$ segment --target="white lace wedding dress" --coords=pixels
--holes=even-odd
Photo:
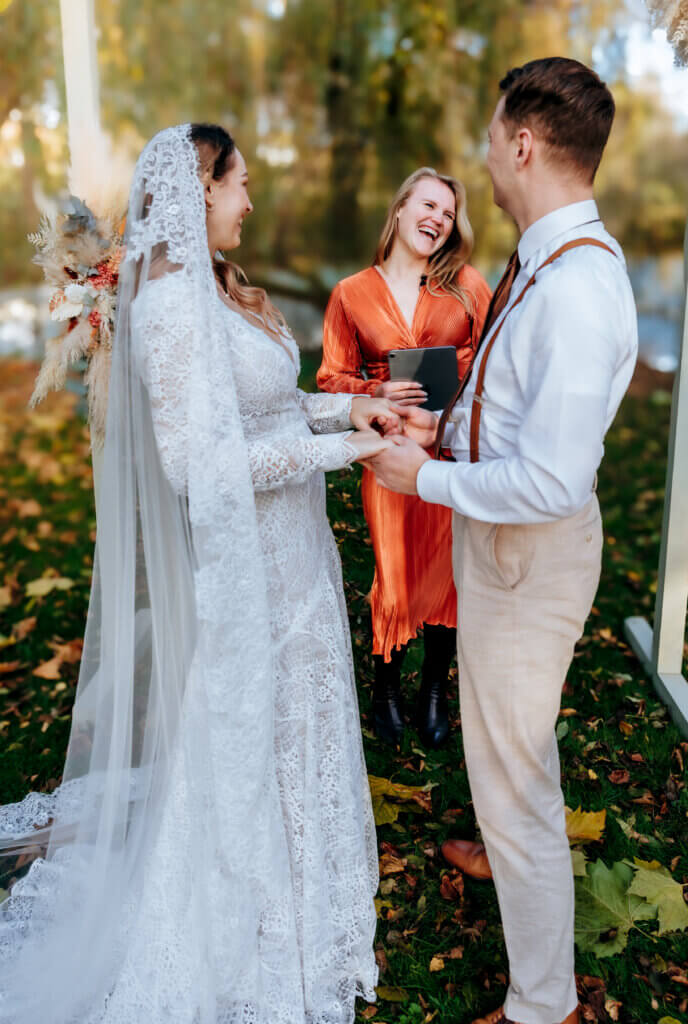
[[[357,452],[346,440],[352,396],[308,394],[298,389],[299,351],[291,336],[278,342],[218,299],[224,320],[231,375],[226,385],[235,389],[248,452],[268,594],[275,679],[274,736],[275,769],[289,865],[273,865],[275,879],[282,874],[285,888],[266,928],[280,935],[280,952],[273,962],[272,989],[262,995],[271,1015],[237,999],[237,979],[227,975],[217,1023],[336,1024],[353,1021],[355,996],[373,999],[377,972],[372,945],[376,920],[373,898],[378,882],[376,842],[361,736],[340,559],[327,518],[324,471],[348,466]],[[150,1023],[155,1008],[143,996],[151,979],[160,973],[184,979],[187,960],[178,908],[169,905],[170,885],[183,893],[188,865],[179,862],[179,814],[188,795],[178,793],[180,806],[171,801],[158,845],[165,872],[143,896],[150,901],[149,933],[143,932],[126,959],[133,975],[119,981],[102,1024],[130,1024],[134,1009]],[[174,350],[157,346],[156,311],[173,299],[164,292],[180,288],[172,275],[148,286],[152,323],[139,322],[138,336],[148,347],[140,353],[142,376],[149,388],[157,442],[169,480],[183,490],[184,424],[178,423],[168,397],[174,393]],[[221,849],[209,864],[215,935],[242,927],[234,890],[223,886]],[[220,729],[214,753],[213,784],[218,814],[242,780],[225,760]],[[269,977],[270,952],[261,951],[260,936],[238,935],[228,938],[233,953],[237,943],[246,950],[246,973]],[[191,977],[178,990],[168,1020],[192,1021],[194,986]],[[261,866],[252,878],[251,851],[246,851],[245,886],[262,886]],[[284,955],[289,929],[295,931],[291,971]],[[220,844],[239,844],[241,839],[220,825]],[[221,943],[212,951],[219,979],[225,952]],[[160,960],[141,971],[151,947],[160,950]],[[215,368],[222,387],[222,367]]]
[[[373,817],[363,754],[339,558],[326,516],[324,471],[346,466],[356,453],[347,440],[351,396],[305,395],[297,389],[298,350],[288,336],[279,343],[222,301],[212,267],[198,155],[188,124],[165,129],[150,140],[137,161],[130,196],[119,280],[92,588],[63,782],[53,794],[31,794],[19,804],[0,806],[0,851],[41,852],[0,905],[0,1024],[353,1024],[357,994],[372,1000],[377,973],[373,950],[377,864]]]
[[[306,394],[297,388],[298,348],[289,336],[282,345],[226,308],[227,332],[232,354],[233,373],[248,450],[267,577],[276,678],[275,741],[279,790],[290,852],[292,888],[306,988],[311,1004],[341,999],[341,1020],[352,1019],[354,991],[373,999],[377,973],[372,946],[376,923],[373,899],[378,883],[376,840],[361,740],[349,631],[338,550],[327,519],[324,471],[348,465],[357,454],[340,431],[350,428],[351,395]]]
[[[212,666],[212,682],[202,652],[195,654],[186,695],[181,738],[160,827],[140,888],[122,907],[118,936],[112,936],[117,973],[108,993],[78,1024],[194,1024],[211,1019],[219,1024],[351,1024],[357,995],[374,1000],[377,969],[372,948],[376,921],[373,899],[378,880],[375,834],[361,736],[339,555],[326,516],[325,471],[349,465],[356,451],[346,440],[351,396],[307,394],[297,389],[298,349],[289,336],[279,343],[218,299],[225,328],[227,387],[235,387],[249,458],[270,610],[275,702],[273,712],[274,757],[255,804],[251,839],[238,831],[231,811],[243,786],[253,786],[255,765],[250,763],[251,735],[227,743],[220,696],[213,707],[213,686],[228,689],[221,665]],[[178,493],[186,488],[184,411],[177,405],[179,348],[164,340],[157,313],[173,300],[179,309],[179,276],[171,275],[148,285],[142,309],[133,305],[139,348],[133,355],[149,392],[155,435],[165,473]],[[27,877],[16,884],[8,902],[17,906],[2,919],[0,961],[9,965],[8,947],[30,919],[32,896],[48,897],[55,880],[55,862],[37,861]],[[208,701],[210,732],[204,793],[191,793],[184,761],[185,744],[193,744],[197,702]],[[198,807],[193,801],[203,802],[214,829],[204,840],[204,861],[196,863]],[[15,806],[17,827],[38,816],[30,801]],[[279,800],[277,835],[268,807]],[[223,365],[214,366],[215,382],[221,392]],[[226,453],[208,451],[207,459],[222,459]],[[199,1004],[212,992],[213,1009]],[[178,345],[184,345],[183,323],[177,332]],[[230,538],[214,537],[218,550]],[[222,596],[197,594],[199,602]],[[10,831],[7,806],[2,823]]]

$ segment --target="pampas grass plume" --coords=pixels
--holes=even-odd
[[[91,347],[92,341],[92,329],[88,321],[80,320],[75,328],[63,335],[61,349],[65,372],[67,367],[86,357]]]
[[[68,181],[71,194],[80,197],[92,211],[96,218],[104,220],[116,227],[126,210],[133,171],[133,164],[130,158],[119,148],[114,147],[108,136],[100,131],[99,138],[94,140],[79,164],[72,164],[68,173]]]
[[[84,381],[88,388],[89,421],[91,433],[92,446],[96,449],[100,448],[104,444],[108,399],[108,389],[111,361],[111,349],[99,346],[94,351],[89,361],[88,368],[84,377]]]
[[[62,338],[53,338],[46,342],[45,356],[37,377],[34,389],[28,405],[33,408],[43,400],[50,391],[62,389],[66,383],[68,364],[63,360],[62,351]]]

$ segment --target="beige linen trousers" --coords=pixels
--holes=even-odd
[[[461,718],[467,769],[475,810],[494,877],[510,966],[510,983],[505,1006],[506,1017],[522,1024],[559,1024],[576,1006],[573,936],[574,894],[555,729],[563,688],[572,655],[592,606],[600,575],[603,530],[596,495],[574,516],[544,524],[494,525],[453,514],[453,563],[459,601],[458,654]]]

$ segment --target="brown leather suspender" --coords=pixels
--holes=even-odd
[[[479,461],[479,440],[480,422],[485,375],[487,362],[495,342],[508,315],[522,300],[536,281],[536,275],[545,267],[551,263],[568,250],[582,246],[590,245],[602,248],[615,255],[614,250],[603,242],[594,238],[577,238],[563,245],[545,260],[535,271],[515,301],[510,307],[492,335],[484,350],[478,373],[471,412],[470,429],[470,459],[472,463]]]

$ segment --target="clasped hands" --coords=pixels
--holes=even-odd
[[[351,421],[356,430],[348,439],[359,453],[357,460],[370,467],[382,485],[397,492],[417,495],[416,480],[419,469],[431,456],[423,449],[431,447],[435,440],[438,421],[437,415],[414,404],[403,405],[394,403],[385,398],[371,398],[359,396],[352,400]]]

